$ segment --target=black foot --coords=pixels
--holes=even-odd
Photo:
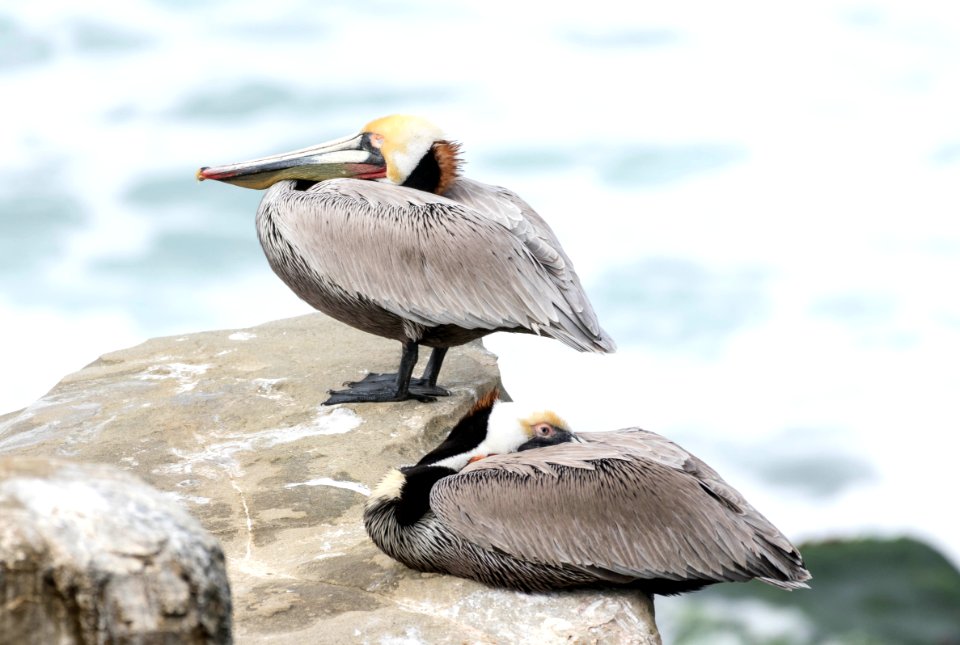
[[[364,389],[371,386],[385,389],[395,384],[397,374],[370,373],[361,380],[357,381],[344,383],[351,391],[357,389]],[[414,394],[428,396],[428,397],[449,396],[450,392],[446,389],[435,385],[430,385],[426,378],[414,378],[410,380],[409,391]]]
[[[410,391],[414,392],[418,394],[426,395],[435,397],[440,396],[450,396],[450,391],[444,388],[435,385],[431,385],[425,380],[427,379],[417,378],[412,380],[409,387]]]
[[[322,404],[329,405],[343,403],[366,402],[395,402],[407,400],[415,400],[423,402],[432,402],[436,400],[435,396],[421,391],[412,385],[407,392],[397,392],[395,375],[374,375],[389,378],[369,379],[347,384],[348,388],[343,390],[330,390],[330,397]]]
[[[343,403],[374,402],[397,402],[407,400],[416,400],[422,402],[432,402],[436,401],[436,397],[423,395],[411,392],[398,395],[392,387],[390,390],[385,390],[366,392],[358,392],[351,390],[329,390],[330,396],[322,405],[333,405]]]

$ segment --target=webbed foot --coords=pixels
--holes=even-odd
[[[433,396],[425,395],[410,391],[404,392],[398,392],[392,384],[388,387],[380,388],[350,388],[342,390],[329,390],[330,397],[322,405],[332,405],[342,403],[371,402],[397,402],[407,400],[415,400],[423,402],[432,402],[437,399]]]
[[[350,390],[365,390],[372,386],[385,388],[396,385],[397,374],[385,373],[369,373],[362,380],[343,383]],[[431,385],[427,378],[411,378],[409,386],[409,392],[416,394],[431,397],[446,396],[450,396],[450,391],[436,385]]]

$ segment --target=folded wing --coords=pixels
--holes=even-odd
[[[784,588],[803,587],[808,576],[799,554],[789,541],[708,466],[665,438],[638,429],[580,435],[583,441],[483,459],[433,487],[430,505],[438,517],[458,535],[488,549],[498,549],[525,560],[589,571],[602,580],[621,583],[636,579],[735,581],[756,578]]]

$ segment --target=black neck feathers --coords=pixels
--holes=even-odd
[[[297,191],[305,191],[317,183],[317,181],[300,179],[296,179],[294,184],[293,189]]]
[[[435,148],[432,146],[413,171],[401,185],[431,193],[437,193],[441,183],[441,168],[436,153]]]
[[[455,474],[454,470],[449,468],[429,465],[425,466],[415,466],[402,468],[401,472],[405,475],[405,480],[395,507],[395,516],[398,523],[402,526],[409,526],[418,522],[429,509],[429,501],[430,491],[434,484],[444,477]]]
[[[417,465],[424,465],[433,464],[450,457],[468,452],[479,445],[486,438],[489,417],[492,410],[492,404],[489,406],[476,408],[459,422],[451,431],[445,440],[436,448],[424,456]]]

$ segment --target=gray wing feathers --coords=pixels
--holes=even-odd
[[[800,556],[785,537],[702,462],[657,434],[636,430],[579,435],[584,442],[491,457],[467,466],[460,474],[440,480],[431,493],[431,508],[454,532],[487,548],[497,548],[524,559],[588,570],[612,581],[637,578],[745,580],[755,577],[785,588],[801,587],[808,576],[800,563]]]
[[[615,342],[601,328],[570,261],[553,232],[541,216],[515,193],[502,187],[492,186],[461,178],[448,191],[447,196],[496,217],[500,223],[520,238],[541,265],[551,273],[561,290],[574,316],[567,322],[582,329],[587,335],[599,339],[598,343],[607,351],[615,351]]]
[[[483,195],[482,184],[469,182],[469,193],[477,199],[462,202],[406,188],[366,181],[344,179],[322,182],[305,191],[292,191],[292,183],[269,190],[260,209],[270,208],[272,218],[309,267],[318,276],[349,293],[361,295],[394,313],[424,326],[451,325],[482,329],[523,327],[553,337],[582,351],[612,351],[613,344],[600,328],[577,279],[558,244],[535,234],[536,228],[525,221],[523,212],[494,194]],[[456,198],[464,180],[459,180],[452,191]]]

